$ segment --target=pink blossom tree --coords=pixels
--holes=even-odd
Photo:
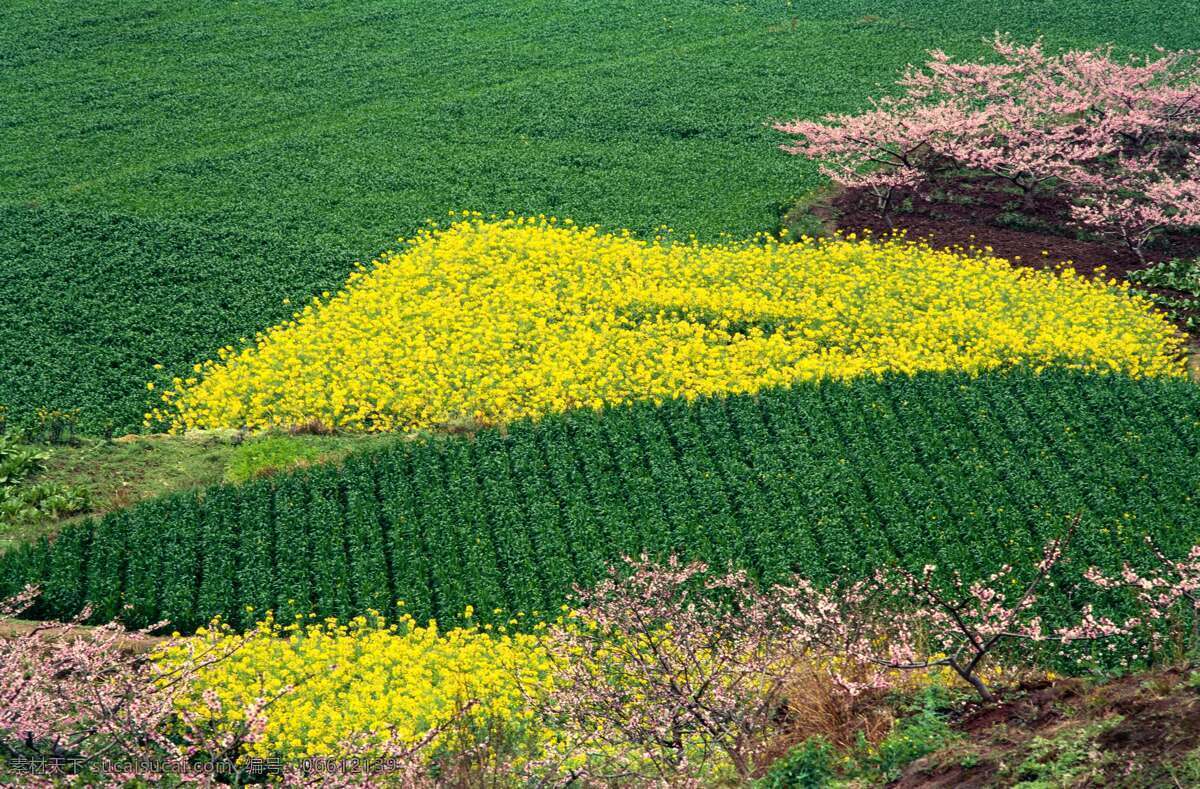
[[[955,571],[947,582],[936,582],[936,565],[926,565],[919,573],[900,568],[882,568],[865,580],[821,589],[801,578],[775,588],[780,607],[793,620],[790,636],[804,643],[808,652],[824,652],[832,657],[850,659],[852,663],[874,665],[885,671],[909,671],[948,667],[975,689],[983,702],[995,702],[996,696],[979,675],[987,659],[1003,645],[1016,641],[1065,643],[1106,639],[1128,635],[1139,620],[1132,619],[1120,625],[1095,613],[1091,605],[1082,606],[1077,623],[1048,631],[1035,611],[1038,589],[1046,583],[1052,569],[1060,562],[1079,522],[1074,520],[1063,537],[1048,542],[1029,582],[1018,584],[1011,564],[984,578],[967,583]],[[886,683],[886,673],[877,673],[872,681]],[[1016,586],[1019,591],[1014,597],[1005,591]]]
[[[558,659],[553,693],[541,703],[542,714],[562,727],[565,741],[593,756],[570,775],[605,781],[621,775],[651,782],[683,775],[699,776],[716,755],[728,760],[739,775],[749,776],[784,703],[789,682],[805,671],[821,671],[847,700],[892,687],[902,673],[948,667],[974,688],[985,703],[997,698],[980,676],[985,663],[1004,643],[1094,640],[1126,635],[1127,630],[1085,608],[1073,625],[1049,631],[1035,612],[1037,593],[1063,555],[1074,527],[1062,539],[1049,542],[1031,577],[1010,597],[1016,574],[1011,565],[969,584],[953,573],[949,582],[935,580],[935,566],[915,573],[901,568],[883,568],[867,579],[822,587],[800,578],[761,591],[739,570],[716,575],[704,564],[626,559],[626,568],[610,568],[609,576],[592,590],[578,590],[581,607],[548,633],[549,651]]]
[[[885,215],[900,190],[914,190],[949,170],[981,173],[1005,180],[1020,190],[1026,210],[1037,192],[1050,184],[1075,205],[1071,219],[1091,230],[1119,240],[1142,260],[1146,243],[1164,230],[1200,225],[1196,196],[1200,191],[1200,171],[1193,153],[1200,141],[1200,59],[1194,51],[1166,52],[1121,61],[1109,48],[1048,54],[1040,41],[1024,46],[998,34],[991,43],[995,58],[987,62],[957,62],[936,49],[922,70],[910,67],[899,81],[900,94],[875,101],[871,109],[861,114],[827,116],[823,122],[798,120],[774,123],[774,128],[795,138],[782,150],[821,161],[823,172],[842,187],[870,190]]]
[[[542,704],[547,719],[561,721],[574,747],[590,756],[571,776],[603,781],[620,779],[673,785],[678,778],[701,773],[717,755],[727,758],[739,776],[749,778],[779,706],[793,660],[793,644],[779,636],[771,607],[742,570],[715,575],[703,562],[683,563],[673,556],[663,565],[643,557],[609,569],[609,575],[592,589],[578,590],[580,609],[549,632],[548,643],[556,664],[554,691]]]
[[[997,700],[979,675],[984,662],[1004,642],[1014,640],[1042,641],[1056,636],[1044,630],[1040,617],[1033,613],[1037,590],[1062,556],[1062,540],[1049,542],[1031,580],[1022,586],[1014,599],[1002,590],[1012,587],[1014,568],[1008,564],[986,578],[967,583],[955,572],[947,583],[935,582],[935,565],[926,565],[919,573],[900,568],[879,569],[872,577],[843,587],[821,590],[802,579],[777,588],[784,609],[797,624],[795,633],[815,644],[824,644],[831,653],[893,671],[925,670],[947,666],[976,690],[985,703]],[[1099,630],[1090,637],[1102,637]]]
[[[877,101],[872,109],[862,114],[828,116],[825,122],[798,120],[776,123],[773,128],[796,137],[793,142],[782,146],[784,152],[820,159],[822,173],[843,187],[862,189],[874,195],[879,214],[890,222],[896,195],[905,190],[914,190],[926,181],[940,152],[947,144],[943,137],[972,136],[978,133],[977,119],[951,105],[904,107],[902,103],[885,97]]]
[[[165,774],[145,765],[169,766],[170,773],[201,785],[213,782],[213,775],[190,769],[195,756],[236,761],[243,745],[252,742],[263,725],[269,700],[256,699],[239,712],[240,726],[213,727],[208,722],[228,716],[215,696],[205,698],[212,707],[199,717],[179,712],[175,700],[197,673],[233,654],[244,643],[244,639],[220,648],[188,642],[189,658],[167,669],[129,646],[131,641],[146,637],[162,623],[137,631],[128,631],[117,623],[81,630],[91,611],[86,609],[70,622],[42,623],[18,636],[0,638],[0,745],[11,759],[36,763],[46,759],[59,760],[81,774],[114,764],[127,772],[106,772],[106,779],[118,783],[135,778],[160,780]],[[24,592],[0,605],[0,620],[10,619],[29,607],[39,590],[28,586]],[[134,764],[144,766],[131,772]]]
[[[492,741],[488,732],[480,742],[476,718],[470,714],[479,701],[464,698],[450,718],[412,742],[395,732],[381,738],[378,731],[349,736],[326,759],[269,761],[248,757],[264,732],[273,704],[295,691],[307,676],[268,695],[229,702],[210,689],[198,694],[193,689],[203,673],[240,652],[250,640],[272,637],[261,629],[223,639],[149,637],[163,622],[132,632],[115,623],[97,627],[82,627],[91,612],[86,609],[69,622],[46,622],[0,634],[0,760],[22,776],[22,784],[56,786],[73,777],[119,786],[130,780],[159,781],[175,778],[192,785],[236,785],[277,779],[290,786],[378,786],[381,782],[412,787],[437,786],[431,766],[435,759],[442,776],[462,774],[464,785],[491,785],[511,771],[512,749]],[[7,625],[32,604],[40,590],[28,586],[21,594],[0,602],[0,625]],[[476,751],[432,752],[442,734],[460,729]],[[0,782],[11,776],[0,770]]]
[[[819,586],[799,577],[763,591],[737,570],[715,575],[705,564],[626,559],[626,573],[615,568],[595,590],[580,590],[581,608],[547,633],[549,648],[558,661],[554,690],[540,710],[561,729],[565,741],[593,756],[571,770],[569,777],[608,780],[618,776],[652,782],[672,776],[700,776],[715,756],[727,759],[739,775],[749,776],[786,699],[788,681],[809,670],[823,673],[847,700],[893,687],[903,673],[947,667],[973,688],[986,704],[998,699],[984,679],[984,667],[1006,645],[1110,640],[1130,636],[1144,619],[1132,616],[1119,624],[1085,604],[1070,624],[1048,629],[1037,612],[1038,595],[1062,559],[1078,524],[1076,519],[1061,538],[1049,542],[1022,582],[1012,565],[969,583],[955,573],[944,576],[931,564],[915,572],[899,567],[883,568],[864,580]],[[1187,563],[1163,564],[1180,577],[1125,578],[1149,590],[1141,602],[1152,609],[1178,599],[1200,600],[1200,551],[1197,547]]]
[[[1024,47],[998,35],[991,44],[999,57],[996,63],[956,63],[942,50],[933,50],[924,70],[909,67],[899,84],[905,90],[903,103],[906,113],[931,103],[952,108],[973,118],[974,132],[965,134],[952,130],[935,135],[942,145],[938,153],[959,167],[984,172],[1008,181],[1021,191],[1026,208],[1039,187],[1070,172],[1077,162],[1094,160],[1113,151],[1112,137],[1080,123],[1094,98],[1064,81],[1069,75],[1046,53],[1040,41]]]
[[[1174,175],[1156,162],[1154,155],[1137,158],[1120,156],[1120,163],[1109,172],[1077,173],[1071,176],[1071,182],[1078,190],[1077,202],[1071,209],[1073,219],[1079,224],[1102,235],[1120,240],[1142,263],[1146,262],[1145,247],[1163,232],[1173,228],[1200,226],[1200,158],[1188,154],[1186,164]]]
[[[1123,626],[1130,630],[1144,623],[1160,623],[1168,619],[1177,609],[1189,622],[1188,650],[1193,653],[1200,651],[1200,545],[1193,546],[1183,560],[1171,560],[1150,536],[1145,539],[1157,563],[1149,570],[1140,572],[1126,562],[1118,576],[1111,576],[1094,567],[1089,568],[1084,575],[1086,579],[1103,589],[1119,589],[1131,591],[1145,616],[1132,618]],[[1156,643],[1162,643],[1163,631],[1159,628],[1151,631],[1151,639]]]

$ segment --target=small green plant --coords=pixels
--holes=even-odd
[[[110,418],[106,418],[99,422],[98,436],[105,442],[111,442],[117,434],[117,426],[116,421]]]
[[[1200,334],[1200,259],[1186,260],[1176,258],[1127,274],[1128,278],[1135,286],[1133,290],[1151,301],[1165,313],[1169,319],[1189,333]],[[1158,288],[1174,290],[1186,295],[1181,296],[1159,293],[1147,288]]]
[[[1185,260],[1176,258],[1128,274],[1129,281],[1140,285],[1177,290],[1195,296],[1200,296],[1200,258],[1193,260]]]
[[[80,413],[80,409],[72,409],[38,408],[35,414],[35,422],[28,432],[29,440],[53,445],[73,443],[75,441]]]
[[[1051,737],[1034,737],[1029,747],[1028,756],[1016,769],[1017,786],[1027,789],[1038,789],[1078,784],[1088,778],[1097,778],[1102,775],[1101,768],[1112,759],[1111,754],[1105,754],[1095,743],[1097,737],[1121,722],[1122,716],[1115,715],[1086,725],[1070,728]]]
[[[1186,754],[1177,765],[1164,764],[1164,768],[1173,781],[1175,786],[1200,786],[1200,748],[1196,748]]]
[[[995,216],[993,223],[998,226],[1022,231],[1045,232],[1056,230],[1053,224],[1035,216],[1031,216],[1018,210],[1006,209]]]
[[[50,482],[35,483],[31,481],[43,468],[48,455],[40,449],[19,443],[15,438],[0,433],[0,527],[33,523],[48,519],[54,519],[81,512],[89,508],[90,503],[86,488]]]
[[[837,190],[826,186],[810,190],[780,205],[780,231],[786,231],[784,237],[792,241],[798,241],[805,236],[812,238],[823,238],[831,235],[831,226],[826,224],[821,215],[828,214],[831,221],[836,218],[837,213],[832,204],[833,199],[837,194]]]
[[[242,483],[254,478],[268,475],[276,472],[309,464],[319,459],[323,454],[321,448],[311,442],[283,436],[273,436],[245,442],[239,445],[232,454],[227,465],[224,477],[227,482]]]
[[[830,233],[823,221],[810,211],[789,213],[783,229],[787,231],[787,235],[793,240],[798,240],[803,237],[816,238],[828,237]]]
[[[793,747],[781,758],[772,764],[766,775],[754,785],[759,789],[815,789],[826,786],[834,780],[839,756],[835,747],[823,737],[813,736]]]
[[[32,447],[18,443],[14,438],[0,433],[0,489],[14,486],[41,470],[47,457],[46,453]]]
[[[962,736],[948,726],[945,716],[939,711],[945,701],[939,693],[926,692],[921,698],[917,713],[901,719],[877,747],[862,760],[863,765],[889,781],[894,780],[907,765],[942,748]]]
[[[87,510],[90,506],[90,498],[85,488],[53,482],[45,482],[0,488],[0,524],[35,523],[45,519],[57,519]]]

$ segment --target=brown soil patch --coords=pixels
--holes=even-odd
[[[1080,237],[1069,225],[1067,203],[1052,196],[1039,196],[1027,207],[1021,206],[1019,198],[993,182],[978,180],[954,186],[954,197],[936,198],[942,194],[910,196],[911,209],[894,213],[895,229],[905,229],[910,236],[933,239],[940,246],[990,246],[998,256],[1013,260],[1019,258],[1024,265],[1042,267],[1070,260],[1081,273],[1092,274],[1097,267],[1106,266],[1111,276],[1143,267],[1131,252],[1116,242]],[[834,194],[822,209],[826,217],[845,230],[871,229],[873,233],[882,234],[892,230],[873,208],[874,197],[857,190],[843,190]],[[1171,258],[1200,256],[1200,234],[1176,234],[1167,236],[1160,246],[1147,252],[1147,258],[1153,262]]]
[[[1183,668],[1125,677],[1093,687],[1079,679],[1064,679],[1016,690],[1000,704],[970,712],[953,724],[967,739],[912,764],[892,786],[914,789],[921,787],[972,787],[1011,786],[1023,780],[1019,767],[1030,758],[1044,762],[1050,757],[1038,757],[1030,746],[1053,752],[1073,747],[1080,753],[1103,755],[1074,776],[1064,771],[1062,786],[1176,786],[1186,760],[1200,758],[1200,687],[1192,678],[1197,674]]]
[[[1069,262],[1079,273],[1089,277],[1098,275],[1123,281],[1128,273],[1145,267],[1129,250],[1114,242],[1079,236],[1069,224],[1067,203],[1053,197],[1040,196],[1028,206],[1022,206],[1019,197],[1003,189],[998,182],[982,179],[954,185],[953,195],[936,187],[927,195],[913,194],[903,201],[906,210],[894,212],[892,228],[877,213],[872,196],[859,190],[841,190],[811,207],[810,211],[828,226],[847,232],[869,231],[878,237],[902,230],[909,238],[924,240],[938,248],[990,247],[992,254],[1018,265],[1041,269],[1052,268]],[[1177,257],[1186,259],[1200,257],[1200,234],[1176,234],[1167,236],[1159,246],[1146,253],[1151,264]],[[1188,296],[1169,289],[1150,289],[1165,295]],[[1200,316],[1200,307],[1190,313]]]
[[[60,626],[47,628],[47,623],[39,621],[14,619],[0,620],[0,638],[18,638],[27,637],[33,633],[48,643],[58,641],[90,638],[95,628],[87,626],[72,626],[64,628]],[[167,636],[153,636],[129,633],[116,641],[117,648],[132,655],[148,652],[169,640]]]

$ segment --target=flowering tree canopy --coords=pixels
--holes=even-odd
[[[900,94],[876,100],[870,110],[859,114],[827,116],[824,120],[775,122],[774,128],[796,139],[781,146],[784,151],[822,161],[822,170],[839,185],[872,191],[885,215],[893,205],[896,189],[914,189],[947,172],[968,170],[1004,179],[1019,190],[1027,207],[1035,194],[1050,183],[1073,204],[1071,217],[1078,225],[1119,240],[1142,259],[1146,243],[1163,230],[1200,225],[1200,62],[1196,51],[1160,52],[1153,56],[1121,60],[1108,48],[1048,54],[1040,41],[1023,46],[998,33],[991,45],[996,57],[988,62],[957,62],[944,52],[933,51],[923,69],[909,68],[899,81]]]

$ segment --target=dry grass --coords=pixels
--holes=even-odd
[[[80,638],[89,639],[95,628],[79,625],[46,629],[47,622],[16,619],[0,620],[0,638],[22,638],[36,631],[38,636],[50,642]],[[116,641],[120,650],[133,654],[140,654],[148,652],[168,640],[166,636],[149,636],[133,633]]]

